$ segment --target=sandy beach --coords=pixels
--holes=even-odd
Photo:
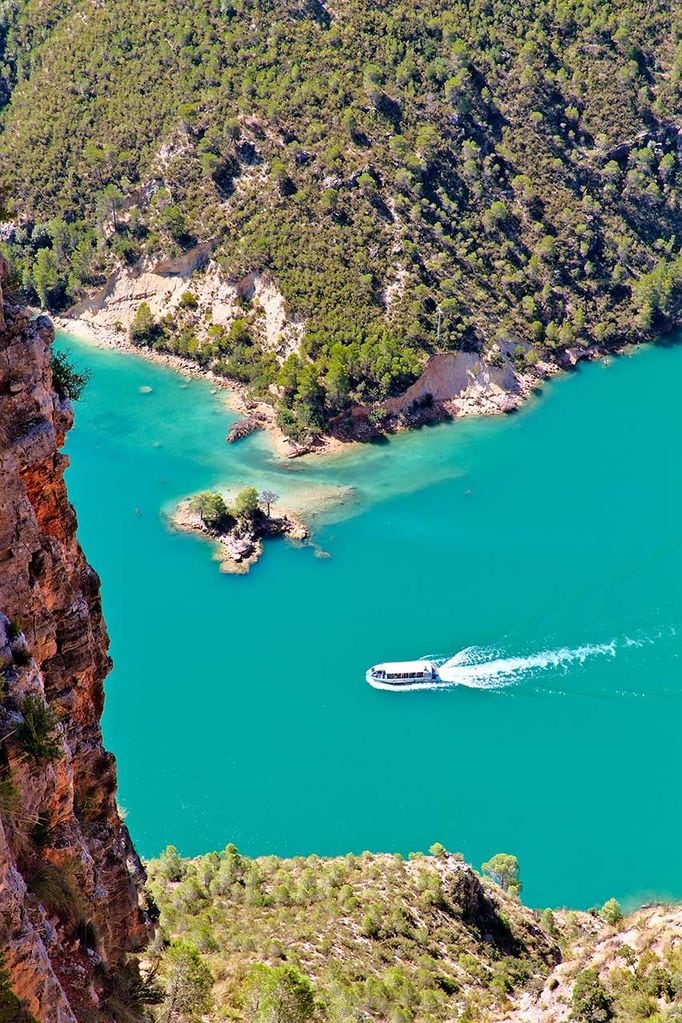
[[[195,361],[173,354],[133,345],[124,332],[81,318],[49,315],[57,329],[87,344],[131,354],[163,366],[184,376],[207,380],[223,393],[226,406],[234,412],[257,419],[259,425],[268,435],[276,456],[283,459],[305,456],[320,456],[343,452],[357,443],[325,435],[311,447],[301,448],[284,435],[277,425],[274,408],[266,402],[254,400],[248,397],[246,385],[234,380],[229,380],[197,365]]]

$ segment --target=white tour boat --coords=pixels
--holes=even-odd
[[[366,680],[373,688],[385,690],[402,690],[429,687],[442,681],[439,675],[438,668],[434,661],[422,659],[421,660],[402,662],[389,662],[376,665],[370,668],[366,673]]]

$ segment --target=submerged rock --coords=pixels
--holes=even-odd
[[[250,416],[244,416],[235,421],[231,426],[226,436],[226,442],[232,443],[249,435],[260,428],[260,424],[258,420]]]

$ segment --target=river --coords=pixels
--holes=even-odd
[[[553,381],[543,395],[514,416],[444,424],[326,459],[277,463],[263,433],[228,447],[223,438],[232,416],[210,386],[131,356],[90,347],[60,334],[59,344],[93,370],[66,447],[72,461],[67,478],[86,555],[99,572],[115,667],[107,683],[104,738],[119,760],[120,798],[139,851],[149,857],[171,842],[186,856],[235,843],[244,853],[285,855],[424,850],[437,840],[477,865],[499,850],[519,856],[527,903],[587,907],[614,895],[628,904],[651,895],[682,896],[680,777],[682,570],[680,515],[682,504],[682,347],[649,348]],[[250,485],[275,489],[286,503],[315,502],[314,543],[304,548],[276,540],[245,578],[220,574],[205,541],[168,531],[165,515],[177,499],[200,488]],[[383,693],[367,687],[363,673],[372,662],[462,651],[462,684],[439,692]]]

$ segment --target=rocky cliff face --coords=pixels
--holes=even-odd
[[[86,1018],[113,1019],[108,1003],[114,975],[120,975],[129,954],[141,946],[148,936],[148,922],[139,902],[142,870],[116,806],[116,770],[113,756],[103,749],[100,728],[104,679],[110,666],[100,604],[98,577],[87,563],[76,538],[76,519],[62,480],[67,458],[59,452],[72,421],[71,407],[54,393],[50,363],[51,324],[44,317],[30,322],[25,311],[8,301],[0,303],[0,762],[0,948],[16,994],[40,1023],[74,1023]]]

